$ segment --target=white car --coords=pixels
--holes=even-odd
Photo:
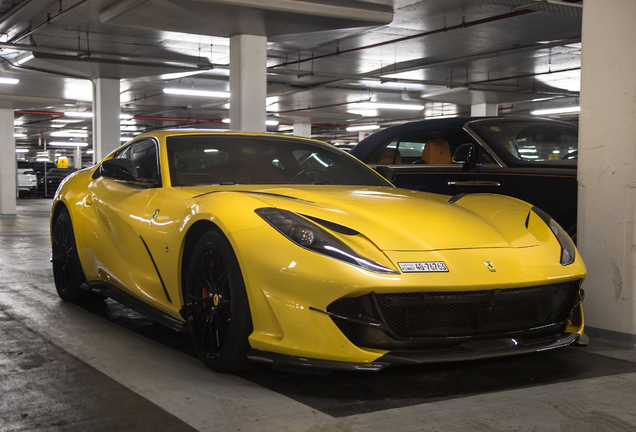
[[[30,194],[35,192],[37,188],[37,177],[35,172],[33,168],[29,162],[23,161],[17,161],[17,168],[18,190],[20,195],[25,194]]]

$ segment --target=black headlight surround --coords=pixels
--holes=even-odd
[[[350,264],[371,272],[385,274],[398,274],[400,273],[381,264],[362,257],[340,240],[315,223],[293,212],[276,208],[261,208],[254,210],[257,214],[283,235],[300,247]]]
[[[551,217],[545,212],[533,205],[532,209],[548,226],[559,242],[561,246],[561,252],[560,263],[564,266],[570,265],[575,261],[576,255],[576,249],[573,242],[565,230]]]

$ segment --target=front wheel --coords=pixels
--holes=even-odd
[[[208,368],[220,372],[239,372],[251,365],[246,356],[249,346],[248,338],[253,329],[249,305],[245,287],[238,261],[228,240],[219,230],[211,229],[202,235],[194,247],[184,276],[184,308],[193,343],[199,357]]]
[[[58,210],[53,224],[52,243],[52,259],[54,280],[57,292],[60,298],[65,301],[72,302],[80,302],[99,301],[104,299],[105,297],[101,295],[83,290],[80,285],[86,280],[81,265],[77,249],[72,222],[68,211],[64,206]]]

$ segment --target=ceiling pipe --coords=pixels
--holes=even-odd
[[[459,63],[463,63],[480,60],[516,54],[532,51],[536,51],[560,46],[564,46],[581,42],[581,38],[579,37],[543,44],[531,45],[531,46],[481,54],[432,63],[423,63],[413,65],[413,61],[409,61],[398,63],[393,69],[392,74],[408,72],[437,67],[448,66]],[[381,76],[383,72],[383,68],[378,70],[372,71],[363,74],[366,76]],[[400,64],[410,64],[410,66],[400,67]]]
[[[269,114],[283,114],[297,112],[312,110],[342,106],[371,101],[372,97],[367,99],[362,100],[340,103],[327,105],[311,107],[296,109],[280,111],[268,111]]]
[[[151,65],[164,65],[176,67],[202,69],[228,68],[227,65],[216,64],[205,62],[192,61],[140,56],[114,54],[57,48],[22,44],[12,43],[0,43],[0,49],[10,49],[31,52],[71,57],[78,60],[85,59],[92,59],[114,61],[124,62],[145,63]]]
[[[382,42],[341,51],[337,49],[336,52],[331,53],[283,63],[268,67],[268,69],[274,69],[280,67],[293,65],[307,62],[351,53],[370,49],[415,39],[446,32],[475,26],[515,17],[535,12],[532,10],[522,10],[524,11],[513,12],[473,21],[466,22],[463,18],[461,24],[448,27],[446,25],[442,28],[413,35]]]
[[[36,0],[23,0],[13,6],[5,13],[0,17],[0,25],[6,23],[9,19],[14,17],[24,10],[26,8]]]
[[[500,78],[491,79],[479,81],[473,81],[468,84],[477,84],[488,83],[497,81],[501,81],[517,79],[533,77],[558,73],[565,72],[581,70],[581,67],[577,67],[571,68],[561,70],[542,72],[527,74],[513,76]]]
[[[52,17],[48,18],[45,22],[34,28],[20,35],[9,40],[9,43],[16,43],[24,39],[33,34],[42,28],[47,26],[66,15],[75,9],[91,0],[81,0],[81,1]]]
[[[280,13],[289,13],[323,17],[334,19],[339,19],[361,21],[368,23],[368,25],[385,25],[392,22],[394,14],[393,7],[372,3],[364,3],[357,1],[310,1],[284,0],[195,0],[201,2],[219,4],[263,10],[268,10]]]
[[[155,117],[137,116],[132,117],[134,120],[155,121],[170,121],[174,122],[197,123],[222,123],[222,119],[209,119],[187,118],[163,117]]]
[[[43,111],[39,111],[19,110],[15,110],[14,113],[18,115],[33,115],[52,116],[57,117],[64,116],[64,113],[49,112]]]

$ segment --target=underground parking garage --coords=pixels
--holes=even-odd
[[[296,1],[22,1],[1,2],[0,153],[0,315],[2,367],[1,430],[634,430],[631,395],[636,373],[633,268],[633,82],[626,77],[636,61],[630,47],[636,36],[629,19],[636,11],[630,2],[526,2],[520,0],[439,2],[427,1],[300,2]],[[557,195],[556,178],[570,177],[576,201],[575,231],[544,205],[516,194]],[[427,139],[409,133],[385,141],[368,168],[341,149],[361,155],[375,133],[437,123]],[[547,318],[534,296],[574,282],[559,312]],[[488,172],[502,180],[531,173],[512,193],[470,177]],[[457,193],[431,193],[432,173],[453,174]],[[443,140],[452,152],[443,163],[423,156]],[[406,173],[420,182],[409,189],[392,188]],[[30,176],[37,186],[21,188],[21,176]],[[381,150],[392,150],[392,160],[380,164]],[[17,162],[32,164],[32,173],[21,171]],[[203,283],[197,274],[211,260]],[[576,249],[567,240],[575,233]]]

